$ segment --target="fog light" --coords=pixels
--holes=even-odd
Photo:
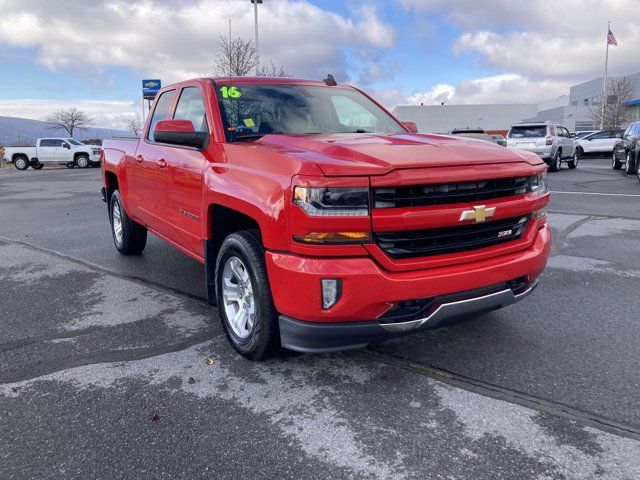
[[[339,279],[321,279],[322,301],[322,309],[327,310],[334,306],[340,299],[342,294],[342,281]]]

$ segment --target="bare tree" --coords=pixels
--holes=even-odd
[[[221,36],[219,42],[220,51],[218,55],[215,59],[216,74],[222,76],[246,76],[255,69],[258,63],[256,49],[252,41],[239,38],[231,40]]]
[[[591,115],[597,125],[602,124],[604,129],[620,129],[631,120],[630,111],[624,104],[634,98],[634,88],[632,83],[626,78],[622,78],[618,80],[612,80],[608,85],[606,101],[603,109],[601,105],[591,110]]]
[[[139,136],[141,134],[143,127],[142,121],[137,117],[135,117],[128,122],[127,126],[129,131],[133,133],[135,136]]]
[[[48,128],[51,130],[56,130],[63,129],[72,137],[75,130],[87,130],[93,123],[94,119],[84,112],[81,111],[74,107],[65,110],[63,109],[57,110],[48,117],[46,121],[50,124]]]
[[[244,40],[241,38],[237,38],[230,41],[228,38],[221,36],[218,42],[220,51],[215,59],[215,70],[214,74],[220,76],[246,76],[253,73],[258,76],[281,77],[290,77],[291,75],[285,71],[283,66],[277,67],[271,60],[270,65],[264,65],[260,67],[256,73],[255,71],[258,66],[258,58],[256,49],[254,43],[250,40]]]
[[[271,60],[270,65],[262,65],[259,69],[257,76],[270,77],[291,77],[292,75],[286,72],[283,66],[277,67]]]

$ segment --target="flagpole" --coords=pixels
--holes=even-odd
[[[610,22],[609,20],[607,30],[606,46],[605,65],[605,69],[603,86],[601,104],[601,111],[600,130],[604,130],[604,119],[607,89],[608,75],[608,62],[609,44],[609,40]]]

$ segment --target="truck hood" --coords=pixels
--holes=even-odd
[[[306,161],[313,162],[328,176],[383,175],[397,169],[404,169],[428,167],[459,166],[516,162],[525,162],[531,165],[541,164],[542,160],[537,155],[527,152],[510,150],[495,144],[475,139],[435,135],[407,134],[388,135],[368,134],[344,134],[268,135],[261,138],[255,145]]]

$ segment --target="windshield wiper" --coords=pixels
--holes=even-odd
[[[356,130],[348,133],[372,133],[372,132],[362,129],[358,129]]]
[[[233,138],[233,141],[237,141],[247,139],[256,139],[261,138],[268,134],[261,134],[255,133],[257,134],[248,134],[235,136],[235,138]]]

